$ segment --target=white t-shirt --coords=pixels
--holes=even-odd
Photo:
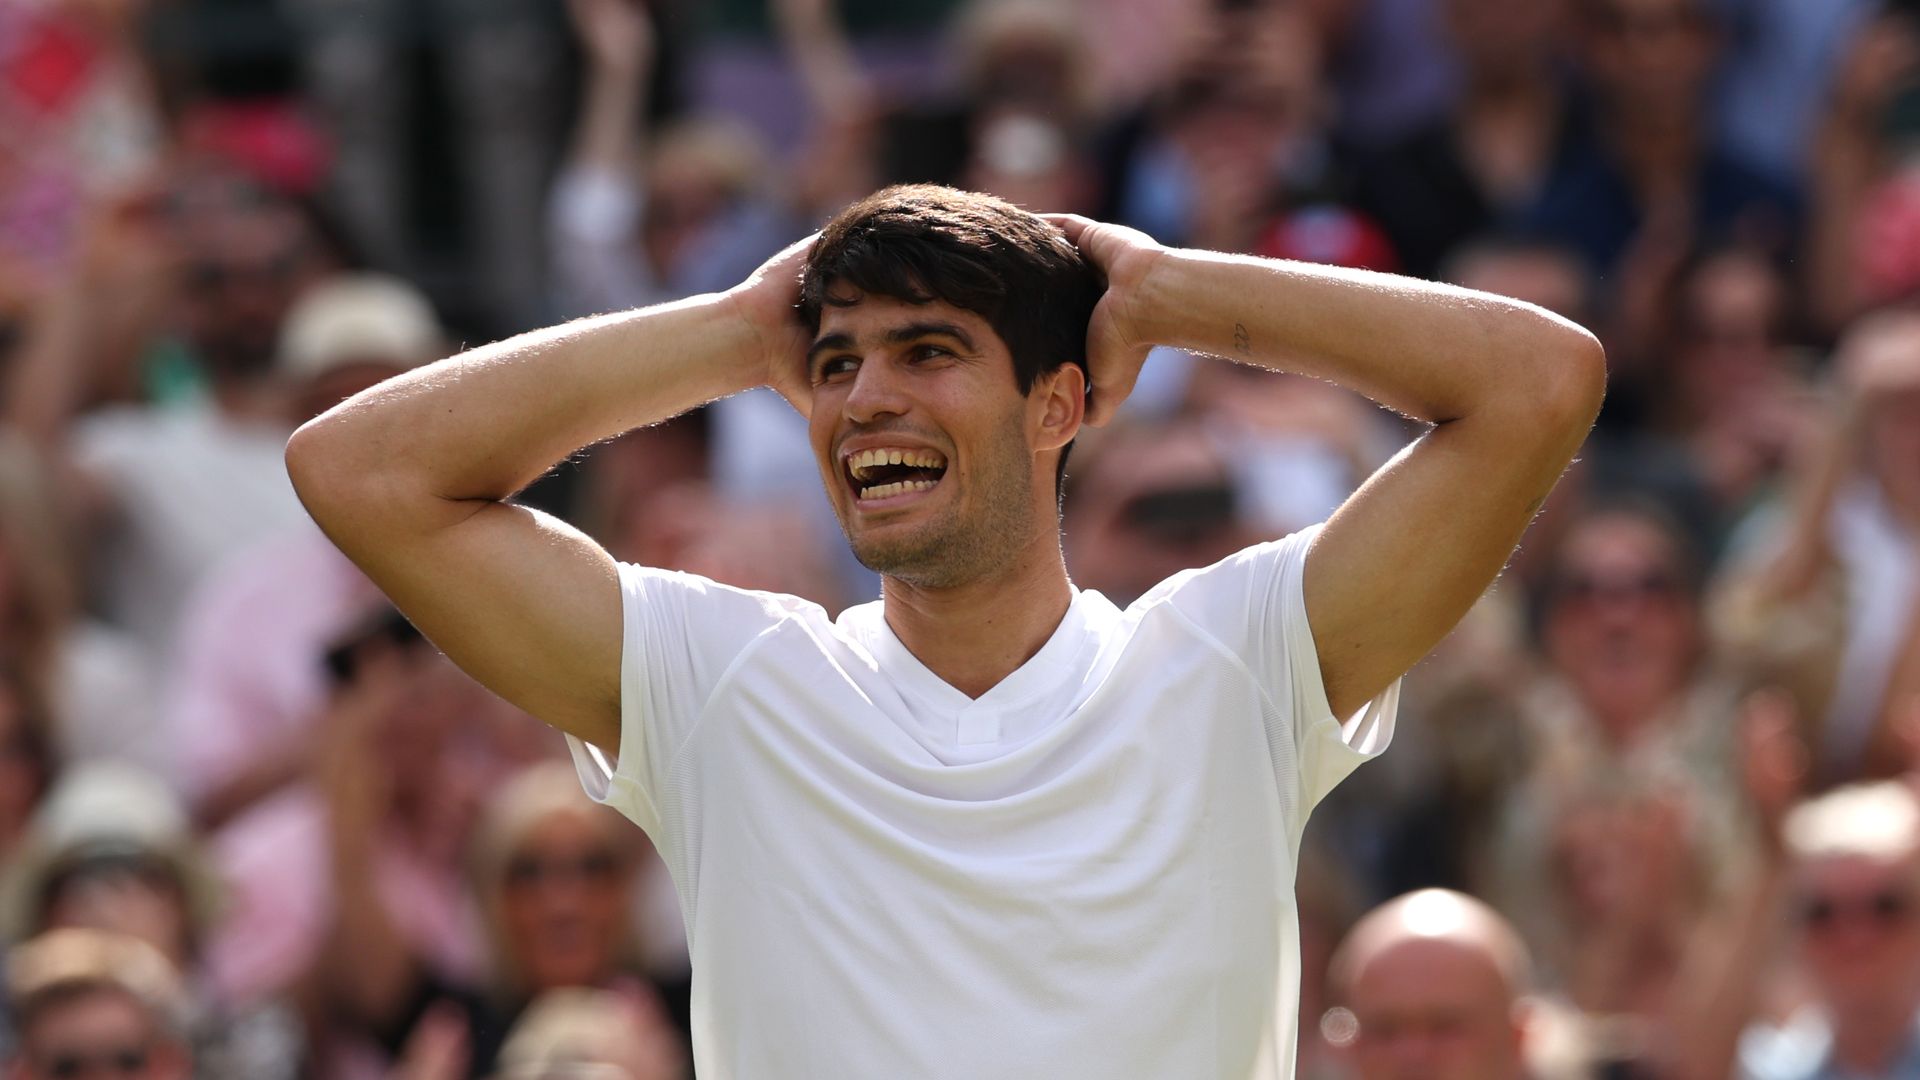
[[[1310,807],[1391,738],[1398,683],[1344,725],[1329,712],[1303,602],[1302,564],[1316,527],[1168,580],[1122,612],[1096,592],[1076,592],[1066,618],[1037,655],[980,698],[969,699],[923,666],[886,627],[879,602],[849,609],[836,622],[802,599],[736,590],[698,577],[623,565],[622,751],[613,771],[596,749],[573,743],[584,785],[647,830],[670,869],[683,902],[693,963],[694,1050],[700,1075],[728,1080],[900,1080],[907,1077],[1267,1080],[1292,1077],[1299,963],[1293,888],[1298,844]]]

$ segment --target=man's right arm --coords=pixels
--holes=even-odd
[[[485,686],[544,721],[617,754],[619,740],[620,593],[615,563],[601,547],[562,521],[506,500],[560,460],[584,446],[678,414],[707,401],[772,381],[799,404],[798,362],[805,340],[790,310],[806,240],[777,256],[735,291],[581,320],[469,351],[380,384],[307,423],[290,440],[286,461],[296,489],[315,521],[434,643]]]

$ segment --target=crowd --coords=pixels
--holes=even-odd
[[[687,1077],[688,968],[675,888],[643,836],[582,796],[558,736],[482,690],[426,644],[304,516],[281,461],[292,428],[359,389],[455,349],[560,319],[725,288],[853,198],[891,181],[936,181],[1140,227],[1166,243],[1414,274],[1528,300],[1592,327],[1608,347],[1611,389],[1597,429],[1500,581],[1407,684],[1395,749],[1323,803],[1301,854],[1302,1080],[1920,1078],[1920,5],[1907,0],[770,0],[278,0],[23,0],[0,7],[0,1055],[27,1077],[540,1078],[589,1064],[634,1080]],[[1332,385],[1160,349],[1116,424],[1081,437],[1063,502],[1074,581],[1124,604],[1170,574],[1320,520],[1418,429]],[[877,588],[839,543],[797,415],[764,390],[628,435],[558,467],[524,498],[581,525],[619,557],[846,607]]]

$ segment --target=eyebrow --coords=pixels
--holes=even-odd
[[[901,325],[888,330],[880,338],[886,344],[901,344],[927,337],[943,336],[954,339],[968,352],[976,351],[973,341],[964,329],[954,323],[931,321],[919,321]],[[854,344],[853,336],[845,332],[836,332],[821,337],[810,346],[806,355],[810,369],[822,353],[849,348]]]

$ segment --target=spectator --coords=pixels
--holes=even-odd
[[[76,253],[87,204],[134,182],[155,163],[161,149],[161,122],[154,94],[135,46],[139,4],[12,4],[0,13],[0,67],[8,76],[0,86],[0,130],[6,131],[4,164],[0,164],[0,318],[14,317],[54,283]]]
[[[213,929],[220,888],[176,798],[152,776],[125,765],[98,761],[71,767],[50,794],[8,878],[4,916],[6,939],[20,940],[48,931],[77,929],[125,935],[157,951],[182,980],[181,1031],[191,1042],[204,1075],[212,1077],[239,1075],[266,1080],[299,1076],[305,1043],[296,1019],[273,1001],[239,1003],[223,1000],[207,978],[204,947]]]
[[[1794,691],[1821,780],[1894,775],[1906,766],[1902,727],[1920,696],[1920,551],[1915,522],[1920,522],[1920,314],[1894,310],[1859,322],[1841,344],[1838,363],[1840,394],[1810,452],[1800,463],[1793,495],[1764,540],[1732,572],[1716,610],[1720,636],[1761,676]]]
[[[333,948],[335,928],[363,918],[389,921],[407,950],[449,977],[471,981],[481,969],[484,949],[477,912],[461,872],[465,849],[487,796],[517,763],[553,750],[551,742],[530,742],[526,717],[482,691],[421,639],[403,619],[384,608],[351,628],[326,655],[332,694],[311,729],[318,735],[308,759],[309,776],[260,800],[215,836],[214,854],[233,893],[210,953],[211,974],[227,996],[245,1001],[311,979],[318,985],[348,985],[371,965],[369,950]],[[329,1037],[317,1049],[324,1073],[360,1074],[347,1043]]]
[[[1704,251],[1680,271],[1675,284],[1671,330],[1665,337],[1659,384],[1646,402],[1650,435],[1680,444],[1681,458],[1692,465],[1721,530],[1739,520],[1762,499],[1812,434],[1818,419],[1812,385],[1796,366],[1791,344],[1797,324],[1789,282],[1772,260],[1754,250],[1728,247]]]
[[[1789,802],[1795,781],[1791,731],[1779,716],[1754,724],[1753,761],[1772,777],[1755,785],[1755,793],[1776,804],[1767,835],[1769,859],[1716,936],[1714,959],[1697,991],[1703,1007],[1691,1031],[1692,1068],[1677,1074],[1687,1080],[1735,1075],[1744,1080],[1821,1080],[1832,1077],[1903,1077],[1920,1074],[1920,847],[1920,807],[1910,783],[1887,781],[1843,786],[1795,805]],[[1775,971],[1776,942],[1791,945],[1787,972]]]
[[[1920,12],[1890,1],[1859,21],[1836,66],[1833,83],[1823,102],[1810,156],[1813,215],[1807,276],[1804,283],[1809,309],[1822,330],[1834,332],[1873,307],[1920,293],[1920,259],[1913,239],[1920,227],[1920,126],[1915,123],[1914,102],[1920,99]]]
[[[183,998],[176,975],[157,951],[140,940],[89,930],[59,930],[16,947],[8,958],[7,1005],[19,1033],[8,1074],[21,1080],[66,1080],[109,1073],[132,1080],[183,1080],[196,1075],[195,1062],[182,1030]],[[207,1071],[206,1077],[235,1075]]]
[[[1450,111],[1362,162],[1355,195],[1360,206],[1381,223],[1407,272],[1424,277],[1436,276],[1447,256],[1464,242],[1515,221],[1538,198],[1565,145],[1571,107],[1558,53],[1565,31],[1566,0],[1548,0],[1516,6],[1489,0],[1442,0],[1446,31],[1463,67],[1463,90]]]
[[[300,208],[234,175],[215,170],[186,172],[163,200],[115,226],[125,231],[98,244],[95,259],[127,257],[127,248],[146,248],[156,314],[176,315],[191,360],[174,375],[204,379],[204,396],[160,405],[125,406],[81,416],[102,360],[98,312],[110,313],[127,301],[84,265],[46,303],[23,349],[15,392],[7,397],[7,420],[54,452],[91,484],[100,560],[95,583],[109,621],[133,633],[154,658],[163,657],[185,598],[204,573],[227,556],[304,518],[280,460],[284,442],[296,418],[272,367],[281,320],[297,296],[326,273],[331,260]],[[157,343],[162,329],[156,326],[137,336],[142,347]],[[195,391],[176,385],[174,396]]]
[[[1177,422],[1170,425],[1117,428],[1100,441],[1089,440],[1086,464],[1076,469],[1066,525],[1069,561],[1080,587],[1101,592],[1118,605],[1128,604],[1178,569],[1212,563],[1255,541],[1258,535],[1225,455],[1199,424]]]
[[[1656,302],[1695,242],[1741,241],[1771,251],[1789,251],[1797,239],[1797,196],[1719,144],[1709,126],[1707,88],[1724,32],[1712,0],[1579,0],[1582,66],[1594,100],[1591,128],[1569,148],[1522,224],[1572,245],[1602,275],[1622,282],[1610,352],[1631,355],[1644,349]],[[1635,359],[1630,355],[1615,355],[1616,363]]]
[[[205,828],[216,828],[305,773],[315,738],[312,726],[324,709],[328,688],[322,657],[335,639],[379,605],[378,591],[305,518],[217,566],[189,598],[170,665],[162,709],[170,772]],[[435,358],[446,349],[445,335],[424,295],[405,283],[381,274],[339,275],[311,290],[290,312],[277,348],[276,367],[283,372],[298,416],[313,416],[367,386]]]
[[[413,1039],[437,1037],[426,1023],[435,1004],[443,1002],[459,1015],[468,1049],[468,1077],[487,1077],[496,1069],[508,1031],[536,996],[565,988],[607,988],[637,995],[644,1009],[658,1010],[653,986],[634,975],[632,900],[639,863],[630,838],[612,816],[583,797],[570,767],[551,762],[524,771],[494,800],[473,839],[472,881],[486,918],[491,964],[485,981],[449,979],[400,939],[380,910],[348,899],[334,945],[337,955],[355,957],[351,964],[330,965],[332,986],[359,1025],[397,1052]],[[665,987],[684,1028],[686,986]]]
[[[1331,975],[1348,1012],[1326,1026],[1351,1048],[1356,1080],[1522,1080],[1529,1075],[1526,1065],[1528,1009],[1524,999],[1530,985],[1528,951],[1502,916],[1474,898],[1444,890],[1424,890],[1394,899],[1361,918],[1335,954]]]

